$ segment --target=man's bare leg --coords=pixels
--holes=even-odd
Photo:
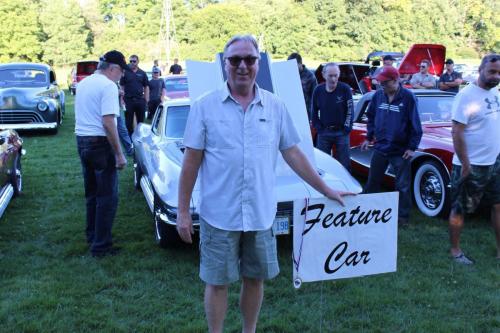
[[[241,287],[240,298],[240,307],[243,318],[243,333],[254,333],[256,329],[257,322],[260,310],[262,304],[264,287],[264,281],[255,279],[247,278],[243,277],[243,282]]]
[[[208,324],[209,332],[212,333],[222,333],[224,321],[227,309],[228,285],[214,285],[206,284],[205,293],[204,300],[205,298],[205,310]]]
[[[500,259],[500,204],[494,204],[491,210],[491,218],[493,227],[495,232],[497,248],[497,259]]]
[[[462,253],[460,246],[460,237],[464,222],[464,216],[456,213],[452,210],[450,214],[449,221],[449,233],[451,246],[450,251],[452,256],[456,256]]]

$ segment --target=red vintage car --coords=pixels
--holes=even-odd
[[[416,205],[421,212],[428,216],[435,216],[439,215],[446,216],[449,212],[450,179],[451,163],[454,151],[451,135],[451,109],[455,94],[436,90],[412,90],[416,96],[423,130],[423,135],[418,149],[412,160],[412,192]],[[367,177],[373,150],[362,151],[360,147],[366,136],[367,118],[365,114],[374,92],[366,94],[360,99],[355,108],[355,115],[353,128],[350,135],[351,155],[351,166],[354,173]],[[384,183],[389,186],[394,186],[394,171],[389,167],[384,178]]]
[[[72,69],[70,74],[68,78],[68,88],[71,94],[74,95],[76,94],[76,88],[78,83],[88,76],[93,74],[97,68],[98,62],[90,60],[92,61],[78,61]]]
[[[0,217],[1,217],[11,199],[21,193],[22,189],[22,181],[21,158],[24,151],[22,149],[22,140],[15,130],[0,130]]]
[[[169,75],[164,78],[166,90],[166,95],[167,99],[178,99],[185,98],[189,97],[188,84],[188,80],[186,75]]]

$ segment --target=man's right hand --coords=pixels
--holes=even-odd
[[[461,178],[464,179],[469,175],[471,171],[471,167],[469,163],[462,163],[461,172]]]
[[[363,150],[367,150],[370,144],[370,141],[366,140],[361,144],[360,149]]]
[[[115,161],[116,159],[115,167],[120,170],[125,168],[126,164],[127,166],[127,161],[123,153],[121,153],[116,155],[115,156]]]
[[[192,221],[191,214],[187,213],[178,213],[176,222],[177,226],[176,228],[179,235],[182,240],[187,243],[191,244],[192,242],[192,236],[190,235],[194,234],[193,225]]]

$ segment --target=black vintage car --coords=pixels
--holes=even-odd
[[[44,64],[28,63],[11,63],[0,65],[0,129],[16,129],[21,130],[44,129],[56,133],[61,124],[65,111],[65,96],[63,90],[58,86],[54,70],[49,66]]]
[[[0,132],[0,217],[1,217],[11,199],[19,194],[22,190],[21,155],[22,157],[22,141],[18,135],[14,130],[5,130]]]

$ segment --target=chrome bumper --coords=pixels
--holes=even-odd
[[[57,122],[50,122],[52,123],[47,123],[27,124],[0,124],[0,129],[5,129],[24,130],[47,129],[53,129],[57,128]]]
[[[167,224],[172,226],[176,226],[176,219],[173,217],[168,215],[167,213],[163,212],[159,209],[155,210],[154,203],[154,195],[152,185],[147,177],[143,176],[140,180],[140,185],[147,203],[150,210],[156,218]],[[198,229],[199,227],[199,220],[194,218],[193,219],[193,228]]]

